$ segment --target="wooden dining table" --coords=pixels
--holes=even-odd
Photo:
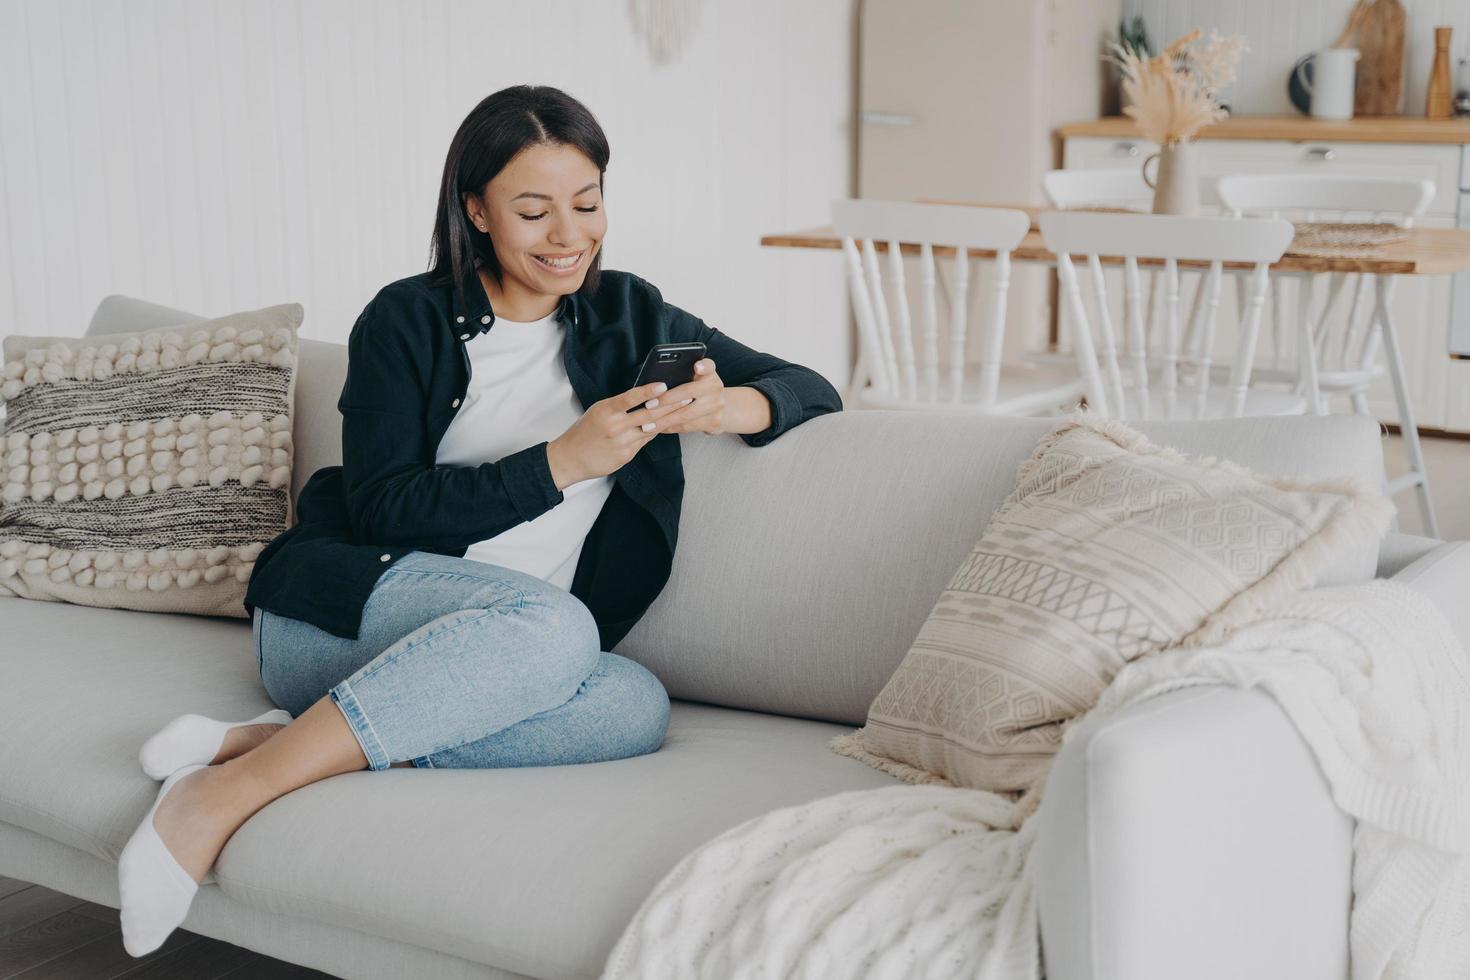
[[[1290,245],[1282,258],[1270,266],[1270,271],[1288,273],[1341,272],[1386,275],[1445,275],[1470,269],[1470,229],[1454,229],[1413,227],[1405,230],[1404,239],[1385,243],[1351,256],[1327,256],[1320,254],[1294,253]],[[1045,247],[1037,222],[1039,214],[1050,209],[1042,204],[988,204],[980,202],[918,199],[918,203],[958,204],[967,206],[1008,208],[1027,212],[1032,227],[1011,256],[1012,260],[1055,264],[1056,256]],[[841,240],[828,225],[822,227],[763,235],[759,243],[765,247],[841,249]],[[1179,267],[1207,267],[1210,262],[1179,260]],[[918,244],[900,243],[903,254],[919,254]],[[971,256],[978,259],[994,258],[995,253],[971,249]],[[1100,256],[1102,263],[1121,265],[1121,256]],[[1139,258],[1139,266],[1162,265],[1164,260]],[[935,246],[934,255],[953,255],[954,248]],[[1225,268],[1249,269],[1249,263],[1224,263]],[[886,243],[874,243],[879,252],[886,252]]]
[[[1399,411],[1400,426],[1411,462],[1411,472],[1388,483],[1386,490],[1390,495],[1412,487],[1417,491],[1427,525],[1437,537],[1437,526],[1424,472],[1422,452],[1408,395],[1406,372],[1390,308],[1393,281],[1398,276],[1452,275],[1470,268],[1470,229],[1410,227],[1398,239],[1336,256],[1313,248],[1294,253],[1295,241],[1269,269],[1270,274],[1308,276],[1318,273],[1366,273],[1374,275],[1373,318],[1382,328],[1383,350]],[[1015,209],[1027,212],[1032,225],[1018,247],[1010,253],[1012,261],[1056,265],[1057,257],[1044,244],[1037,219],[1049,206],[1028,204],[1006,204],[919,198],[915,202]],[[762,235],[761,246],[778,248],[842,249],[842,239],[829,226]],[[854,370],[854,384],[860,384],[866,368],[860,351]],[[1209,261],[1178,260],[1179,269],[1209,267]],[[1165,260],[1138,257],[1139,267],[1162,266]],[[899,243],[903,254],[920,254],[918,243]],[[996,253],[972,249],[969,256],[978,260],[994,258]],[[955,248],[935,245],[932,250],[935,257],[954,254]],[[1122,256],[1098,256],[1103,265],[1122,265]],[[1049,343],[1055,348],[1058,328],[1054,317],[1049,330]],[[1223,269],[1249,269],[1251,264],[1225,262]],[[874,242],[876,251],[887,252],[887,243]],[[1309,393],[1313,405],[1318,404],[1314,383]],[[1052,309],[1057,307],[1053,283]]]

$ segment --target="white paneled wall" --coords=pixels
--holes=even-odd
[[[829,199],[849,194],[855,0],[705,0],[693,41],[676,64],[655,68],[630,24],[625,3],[539,0],[0,0],[0,333],[79,335],[102,296],[123,293],[213,316],[285,302],[305,305],[304,336],[343,342],[359,312],[382,284],[426,270],[437,188],[450,138],[463,117],[487,94],[519,82],[557,85],[588,104],[611,141],[604,267],[634,271],[660,287],[665,297],[743,342],[811,366],[841,386],[849,372],[848,316],[840,263],[832,253],[760,248],[761,233],[827,224]]]
[[[1123,0],[1123,17],[1143,16],[1153,39],[1159,46],[1197,26],[1245,36],[1251,49],[1243,59],[1238,79],[1225,98],[1236,114],[1291,113],[1295,111],[1287,96],[1287,77],[1293,65],[1303,54],[1329,46],[1344,29],[1355,0]],[[1458,59],[1470,55],[1470,3],[1465,0],[1402,0],[1406,11],[1404,100],[1403,113],[1423,116],[1426,89],[1434,51],[1434,26],[1447,25],[1454,27],[1451,49],[1452,73],[1458,68]]]

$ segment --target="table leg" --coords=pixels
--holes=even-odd
[[[1413,479],[1409,484],[1415,486],[1428,537],[1439,538],[1439,529],[1429,492],[1427,477],[1419,436],[1412,412],[1402,356],[1389,306],[1393,276],[1381,275],[1375,277],[1375,312],[1398,409],[1399,424],[1409,458]]]

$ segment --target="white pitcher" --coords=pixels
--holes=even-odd
[[[1315,53],[1312,59],[1313,77],[1309,82],[1304,73],[1306,61],[1296,68],[1297,79],[1310,98],[1310,115],[1317,118],[1343,120],[1353,118],[1356,75],[1356,62],[1359,57],[1359,50],[1350,48],[1328,48]]]
[[[1192,139],[1163,145],[1158,152],[1145,159],[1142,166],[1143,180],[1155,192],[1151,213],[1199,216],[1199,171],[1197,147]],[[1151,179],[1148,170],[1149,163],[1158,160],[1157,179]]]

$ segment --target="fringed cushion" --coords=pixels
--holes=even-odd
[[[1329,564],[1385,532],[1393,506],[1375,490],[1348,483],[1260,477],[1236,464],[1211,458],[1195,460],[1153,444],[1127,425],[1081,415],[1069,419],[1045,438],[1019,471],[1017,483],[937,601],[906,657],[870,706],[864,729],[833,739],[833,749],[911,782],[936,782],[999,792],[1026,791],[1043,777],[1060,745],[1064,724],[1088,711],[1123,664],[1170,647],[1217,643],[1231,629],[1278,607],[1298,589],[1310,587]]]
[[[6,415],[0,462],[0,595],[118,608],[245,618],[243,598],[256,557],[270,540],[292,525],[292,428],[301,304],[286,304],[174,328],[79,338],[8,336],[3,342]]]

